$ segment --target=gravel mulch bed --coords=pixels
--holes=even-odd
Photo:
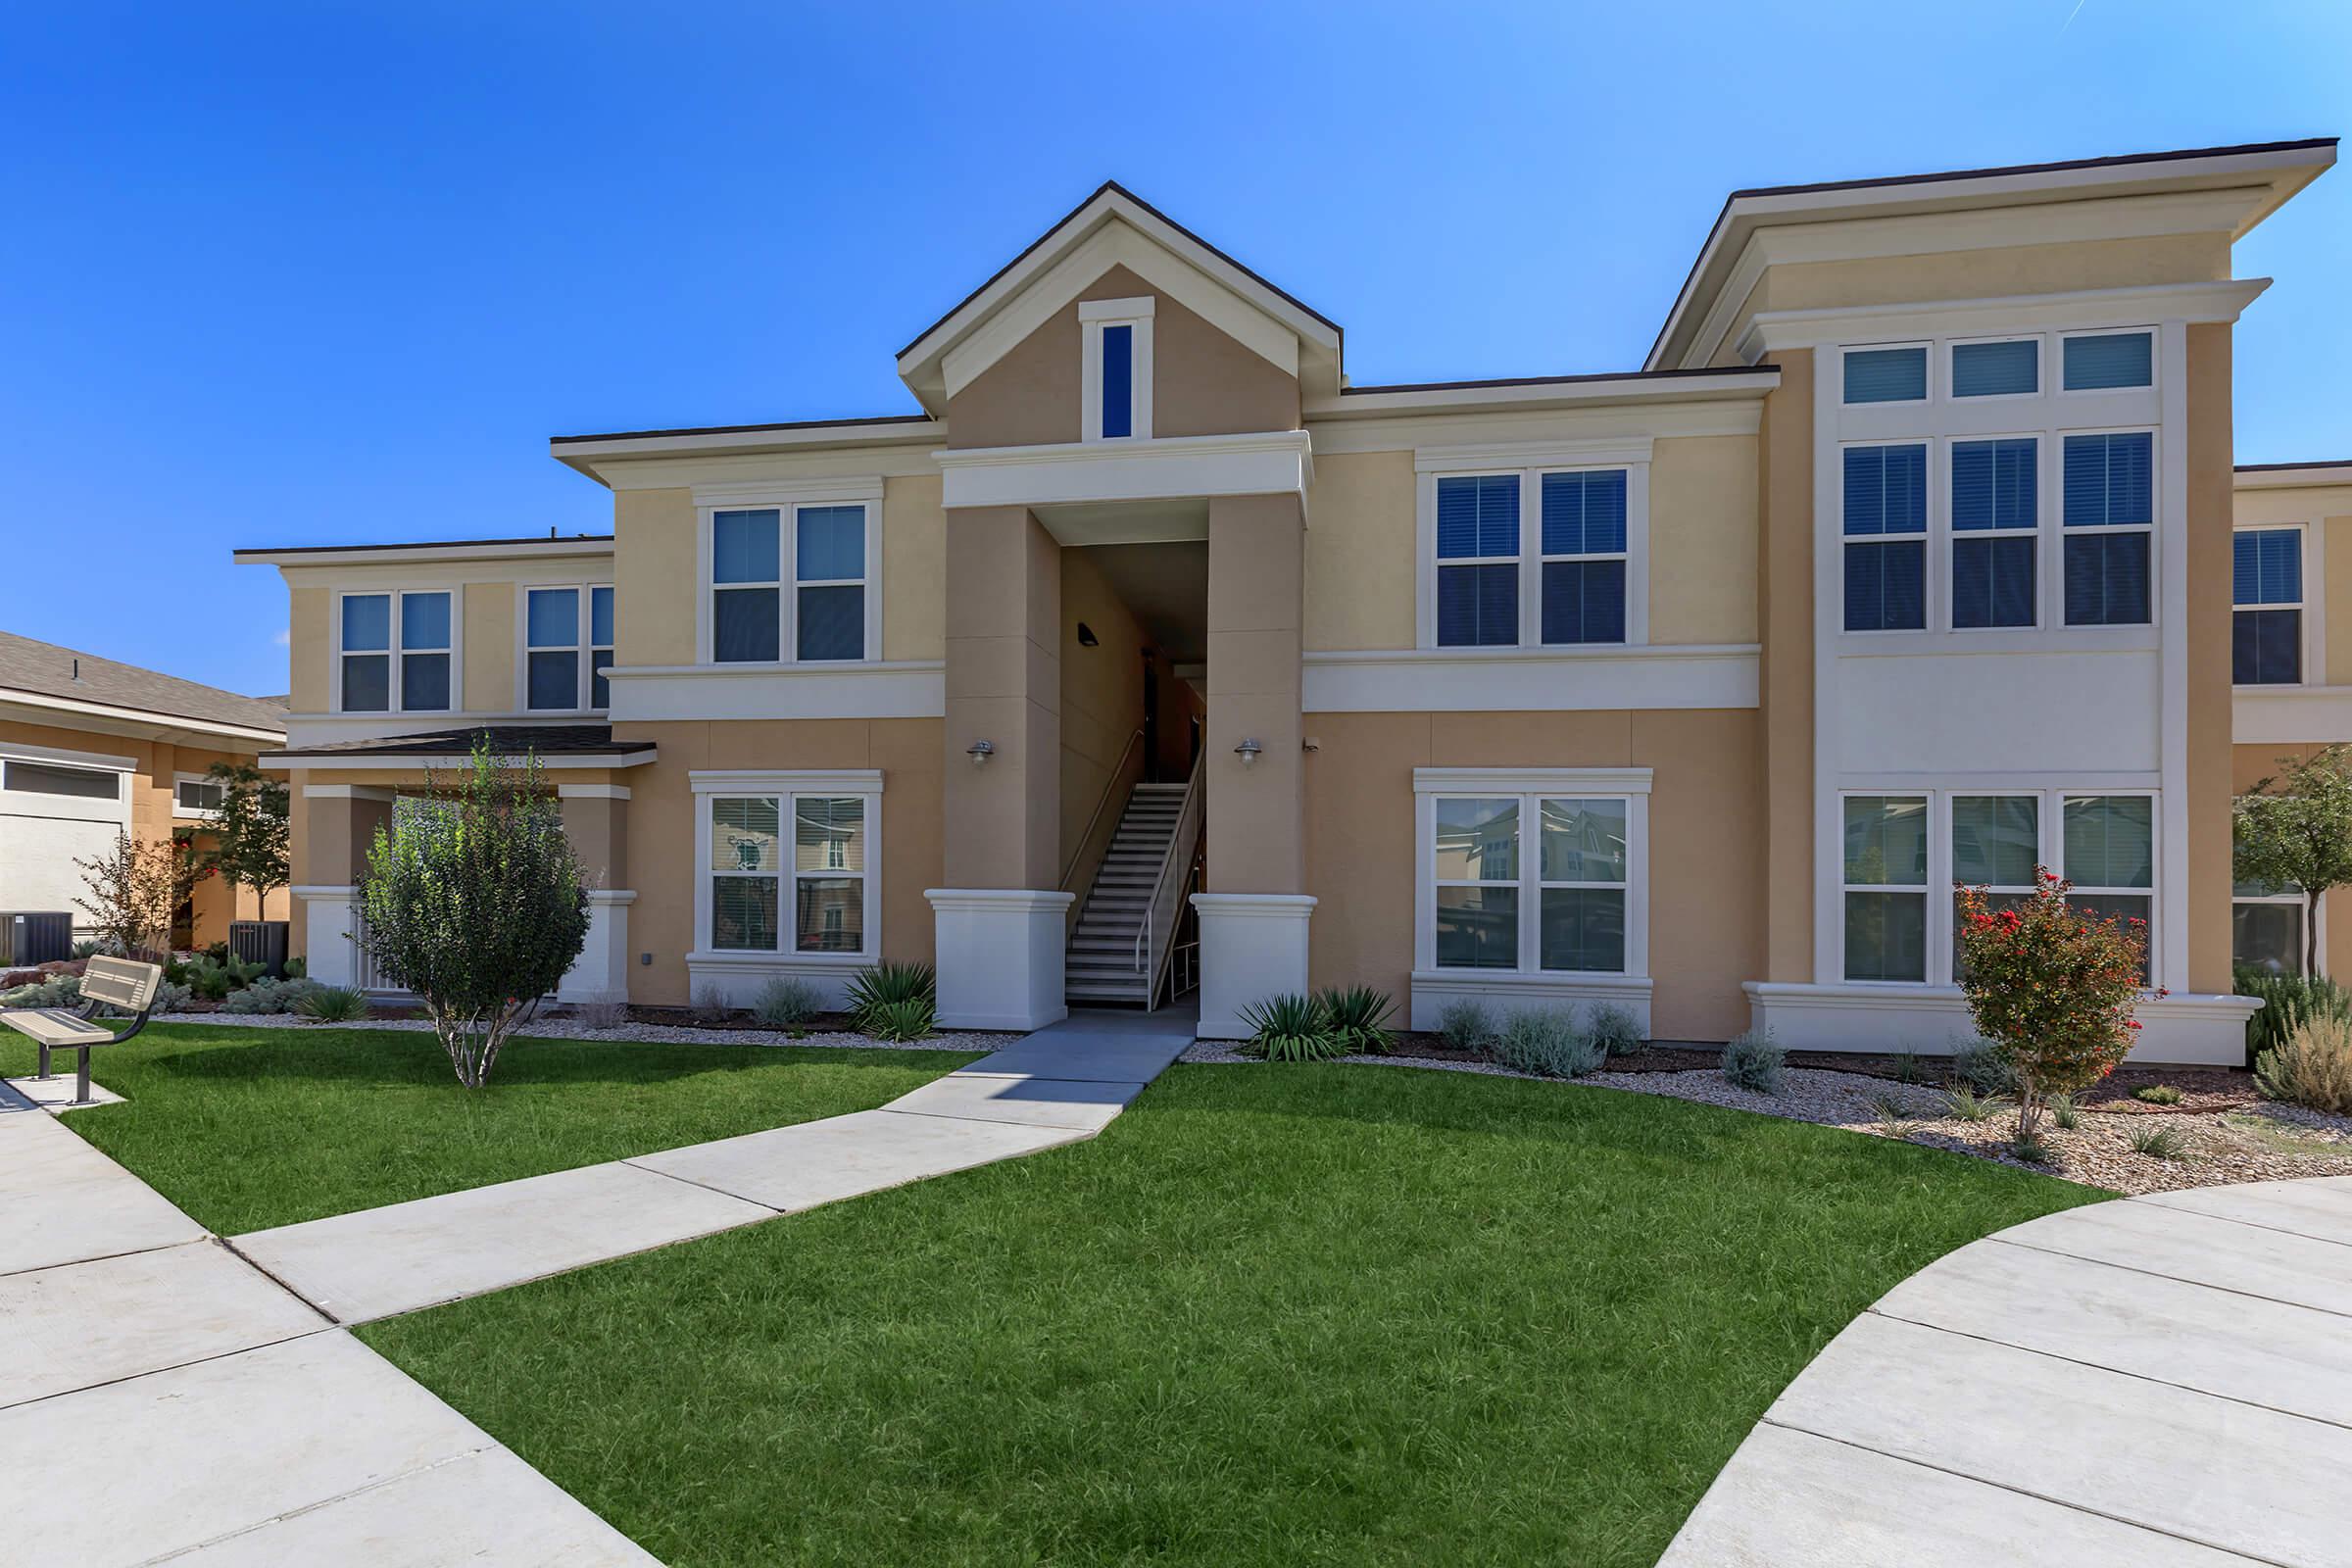
[[[882,1042],[845,1028],[814,1029],[797,1040],[786,1032],[747,1024],[712,1027],[639,1021],[599,1029],[564,1016],[535,1018],[517,1028],[516,1036],[632,1043],[853,1048],[883,1050],[995,1052],[1018,1036],[965,1031],[944,1032],[914,1042]],[[378,1017],[345,1024],[317,1022],[294,1014],[236,1014],[218,1011],[157,1013],[153,1022],[315,1030],[349,1028],[430,1031],[430,1021],[418,1016]]]
[[[2044,1116],[2042,1137],[2052,1162],[2035,1166],[2017,1159],[2007,1149],[2015,1124],[2014,1104],[2003,1102],[1982,1122],[1954,1118],[1940,1087],[1895,1081],[1896,1058],[1868,1058],[1881,1072],[1826,1067],[1795,1064],[1819,1054],[1792,1054],[1779,1094],[1763,1095],[1736,1087],[1723,1077],[1710,1051],[1654,1048],[1612,1061],[1608,1069],[1575,1080],[1579,1085],[1676,1098],[1921,1144],[2132,1195],[2198,1187],[2352,1173],[2352,1119],[2259,1100],[2248,1073],[2217,1069],[2122,1069],[2081,1101],[2080,1127],[2069,1132]],[[1342,1062],[1523,1076],[1466,1052],[1431,1053],[1421,1037],[1403,1037],[1396,1054],[1343,1056]],[[1200,1041],[1184,1054],[1187,1062],[1262,1064],[1223,1042]],[[2182,1147],[2175,1158],[2135,1152],[2131,1135],[2159,1128],[2177,1135]],[[2183,1090],[2179,1104],[2153,1105],[2131,1098],[2132,1090],[2158,1082]]]

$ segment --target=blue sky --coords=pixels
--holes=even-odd
[[[0,627],[254,693],[284,690],[284,594],[274,571],[230,564],[230,547],[607,530],[607,493],[545,456],[553,433],[910,412],[890,355],[1108,176],[1346,325],[1358,383],[1635,368],[1730,188],[2352,131],[2352,6],[2043,0],[1931,6],[1115,6],[406,4],[18,7],[0,24],[0,443],[8,587]],[[2237,272],[2279,279],[2238,329],[2236,416],[2240,461],[2352,457],[2352,318],[2340,293],[2352,245],[2352,170],[2334,171],[2239,247]],[[110,573],[102,600],[69,590],[70,571],[95,554]]]

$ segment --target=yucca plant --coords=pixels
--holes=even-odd
[[[1325,989],[1316,995],[1331,1033],[1344,1044],[1344,1053],[1385,1054],[1390,1048],[1391,1036],[1386,1024],[1395,1007],[1391,996],[1371,986]]]
[[[2055,1124],[2061,1130],[2077,1130],[2080,1124],[2080,1106],[2075,1095],[2060,1093],[2051,1095],[2048,1099],[2048,1109]]]
[[[936,1020],[935,1005],[928,997],[912,997],[878,1003],[867,1009],[861,1031],[872,1039],[887,1043],[904,1043],[925,1039],[934,1031]]]
[[[885,961],[856,976],[847,987],[849,1016],[858,1031],[877,1038],[878,1009],[919,1001],[928,1011],[936,1008],[936,976],[931,964]]]
[[[1972,1122],[1985,1121],[2000,1107],[2001,1102],[1997,1097],[1980,1094],[1964,1086],[1956,1086],[1943,1093],[1942,1098],[1946,1116],[1951,1119]]]
[[[2169,1126],[2146,1125],[2132,1129],[2129,1135],[2130,1145],[2134,1152],[2147,1156],[2170,1161],[2183,1158],[2187,1152],[2187,1141],[2179,1131]]]
[[[1241,1017],[1252,1030],[1246,1049],[1271,1061],[1303,1061],[1322,1060],[1347,1054],[1347,1043],[1334,1034],[1320,999],[1300,994],[1280,994],[1244,1007]]]
[[[328,986],[302,996],[293,1008],[298,1015],[314,1021],[336,1023],[358,1021],[368,1017],[369,1005],[367,996],[358,989]]]

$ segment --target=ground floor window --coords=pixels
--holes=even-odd
[[[1645,917],[1647,770],[1421,769],[1416,771],[1421,893],[1417,968],[1536,974],[1645,974]]]
[[[2233,889],[2232,915],[2232,965],[2272,975],[2301,975],[2305,966],[2305,897],[2297,888],[2276,889],[2266,884],[2241,881]]]
[[[871,957],[878,949],[875,876],[880,807],[879,774],[696,775],[701,880],[698,892],[698,950],[710,953],[829,955]]]

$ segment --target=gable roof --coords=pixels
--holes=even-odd
[[[1344,331],[1337,323],[1176,222],[1114,181],[1106,181],[899,352],[898,370],[923,407],[933,415],[944,414],[947,397],[1012,343],[991,346],[981,337],[987,325],[1035,290],[1047,290],[1054,310],[1113,265],[1125,265],[1215,320],[1214,307],[1203,309],[1200,290],[1218,291],[1295,341],[1293,365],[1305,392],[1336,395],[1343,384]],[[1270,344],[1246,332],[1234,333],[1248,346],[1267,354]]]
[[[151,715],[162,720],[254,732],[251,739],[281,742],[285,733],[284,710],[261,699],[244,696],[145,668],[0,630],[0,702],[23,696],[35,707],[114,710],[115,714]]]

